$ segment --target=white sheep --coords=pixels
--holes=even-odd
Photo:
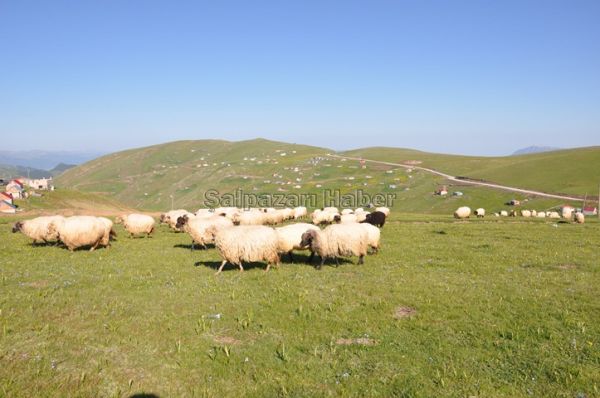
[[[381,230],[377,227],[368,223],[361,223],[357,225],[360,225],[367,232],[368,240],[368,246],[372,249],[373,253],[378,253],[380,246],[380,240]]]
[[[293,259],[292,250],[305,250],[309,247],[303,247],[301,244],[303,233],[309,230],[319,230],[319,228],[311,224],[305,223],[296,223],[281,227],[275,229],[279,238],[278,253],[287,253],[292,263]],[[315,253],[311,251],[311,256],[308,262],[311,262]]]
[[[58,237],[55,231],[50,231],[49,228],[50,223],[54,221],[62,220],[63,216],[43,216],[32,219],[18,222],[13,226],[12,231],[13,233],[20,232],[31,239],[32,239],[32,246],[39,242],[49,243],[50,242],[57,241]]]
[[[194,250],[194,244],[197,243],[205,249],[207,244],[214,243],[214,237],[212,232],[208,232],[213,228],[224,228],[233,226],[234,224],[231,220],[224,216],[214,216],[206,218],[202,217],[190,218],[184,215],[178,219],[177,227],[189,234],[192,238],[191,250]]]
[[[102,223],[104,227],[104,234],[100,244],[101,245],[108,248],[110,247],[110,238],[112,237],[116,237],[116,233],[113,228],[113,222],[109,219],[105,217],[97,217]]]
[[[562,210],[562,217],[566,219],[571,219],[572,217],[573,209],[570,207],[563,207]]]
[[[254,209],[249,209],[251,210],[243,211],[239,212],[233,215],[232,220],[234,224],[239,225],[261,225],[266,223],[267,213],[262,212]]]
[[[531,216],[533,217],[537,217],[537,212],[536,210],[532,210],[531,212]]]
[[[485,209],[481,208],[477,208],[474,213],[476,217],[481,218],[485,217]]]
[[[101,244],[106,232],[106,228],[103,222],[96,217],[90,216],[73,216],[59,220],[51,221],[49,228],[52,233],[57,233],[59,238],[66,246],[71,251],[79,247],[90,246],[91,252]]]
[[[267,262],[266,272],[270,269],[271,264],[278,266],[279,262],[278,248],[279,246],[279,237],[276,231],[272,228],[265,226],[232,226],[234,227],[220,228],[211,227],[209,232],[213,235],[215,244],[223,260],[216,274],[221,272],[226,263],[230,263],[239,266],[241,272],[243,270],[242,262],[254,262],[263,261]]]
[[[556,211],[552,211],[552,212],[547,213],[547,217],[554,219],[559,219],[561,218],[560,214]]]
[[[358,217],[354,214],[344,214],[346,215],[336,216],[335,221],[341,223],[358,223]]]
[[[341,215],[354,214],[354,210],[352,209],[346,208],[341,211]]]
[[[525,218],[531,217],[531,211],[527,210],[521,210],[521,216],[523,217],[527,217]]]
[[[117,224],[123,224],[124,227],[130,235],[131,238],[135,235],[144,234],[149,237],[154,230],[155,226],[155,222],[154,218],[148,215],[132,213],[125,215],[116,217],[115,222]],[[176,226],[176,221],[175,224],[175,229],[177,229]]]
[[[545,218],[546,216],[546,212],[542,211],[541,212],[537,212],[537,213],[536,217],[541,218]]]
[[[328,212],[338,214],[339,212],[337,207],[324,207],[322,210],[326,212]]]
[[[374,210],[377,211],[379,211],[385,214],[387,219],[390,213],[390,209],[386,207],[378,207]]]
[[[501,212],[500,210],[500,216],[505,217],[509,216],[508,215],[508,212],[506,210],[502,210]]]
[[[583,213],[581,212],[576,212],[574,215],[574,221],[579,224],[581,224],[585,223],[585,217]]]
[[[179,209],[177,210],[172,210],[168,212],[161,214],[160,219],[160,223],[164,223],[168,224],[170,228],[177,232],[182,232],[176,228],[177,219],[184,215],[193,216],[193,213],[189,213],[186,209]]]
[[[310,250],[314,252],[321,257],[321,264],[317,267],[319,270],[324,263],[326,258],[334,258],[337,266],[338,262],[338,257],[355,255],[359,257],[358,263],[363,265],[364,257],[367,253],[369,241],[368,234],[365,228],[358,224],[333,224],[321,231],[315,230],[306,231],[302,236],[301,246],[310,246]]]
[[[306,216],[307,214],[307,208],[303,206],[299,206],[299,207],[294,208],[294,219],[300,219]]]
[[[462,219],[469,218],[471,213],[471,209],[469,207],[465,206],[461,207],[459,207],[454,213],[454,217],[458,219]]]

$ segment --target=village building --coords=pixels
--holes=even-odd
[[[7,185],[5,190],[6,192],[11,194],[14,200],[15,199],[21,199],[25,198],[25,196],[24,185],[22,181],[18,179],[12,179]]]
[[[0,200],[13,204],[13,195],[7,192],[0,192]]]
[[[23,180],[24,184],[33,189],[38,190],[53,190],[54,188],[53,184],[51,183],[53,182],[52,178],[43,178],[39,179],[25,179]]]
[[[585,216],[593,216],[598,214],[598,210],[597,207],[589,206],[585,206],[582,211]]]
[[[12,214],[16,213],[16,206],[4,200],[0,200],[0,213],[5,213]]]

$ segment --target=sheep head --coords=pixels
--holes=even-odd
[[[311,246],[316,237],[317,232],[314,230],[308,230],[302,234],[301,241],[300,245],[303,247]]]
[[[179,229],[181,229],[184,225],[188,223],[189,219],[187,215],[183,215],[183,216],[178,217],[176,224],[176,228]]]
[[[12,232],[15,233],[20,231],[22,227],[23,223],[24,222],[18,221],[20,222],[15,223],[12,229]]]

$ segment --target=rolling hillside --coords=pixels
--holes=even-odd
[[[600,147],[591,147],[563,150],[516,156],[494,157],[479,157],[436,154],[398,148],[386,148],[374,147],[343,152],[344,155],[362,157],[369,159],[401,163],[413,161],[418,162],[420,166],[435,169],[449,174],[474,178],[517,187],[537,190],[550,193],[562,193],[582,196],[586,194],[597,196],[600,179]]]
[[[372,194],[381,192],[397,195],[394,207],[405,212],[445,213],[461,205],[482,206],[494,211],[505,208],[504,203],[513,198],[532,201],[526,206],[545,209],[562,204],[557,200],[530,198],[492,189],[448,184],[444,179],[419,170],[410,171],[392,166],[369,164],[364,170],[358,162],[327,157],[330,149],[256,139],[248,141],[232,142],[217,140],[181,141],[124,151],[105,156],[66,171],[55,180],[58,187],[108,194],[113,198],[134,208],[146,210],[162,210],[174,207],[197,208],[205,206],[204,195],[209,190],[216,190],[221,194],[242,189],[244,193],[261,194],[314,193],[317,199],[316,207],[322,206],[323,189],[339,189],[343,194],[359,189]],[[390,148],[368,148],[344,153],[348,155],[397,162],[413,161],[421,165],[456,174],[551,192],[562,192],[584,194],[588,188],[591,194],[597,179],[590,163],[600,165],[600,148],[588,148],[539,154],[493,158],[433,154],[413,150]],[[450,185],[450,190],[464,192],[463,196],[442,198],[431,193],[442,184]]]

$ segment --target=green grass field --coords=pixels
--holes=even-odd
[[[260,263],[241,273],[231,267],[218,276],[213,275],[220,258],[214,249],[190,252],[188,235],[171,233],[162,227],[151,239],[128,239],[120,228],[112,248],[71,253],[61,247],[31,246],[23,235],[9,233],[14,218],[0,217],[0,397],[128,396],[138,392],[154,393],[162,397],[223,396],[271,396],[542,397],[591,397],[600,395],[600,282],[599,266],[600,222],[590,219],[583,226],[545,220],[491,219],[456,222],[447,216],[395,215],[383,229],[383,246],[379,255],[368,257],[362,267],[354,260],[318,271],[302,263],[286,264],[265,274]]]

